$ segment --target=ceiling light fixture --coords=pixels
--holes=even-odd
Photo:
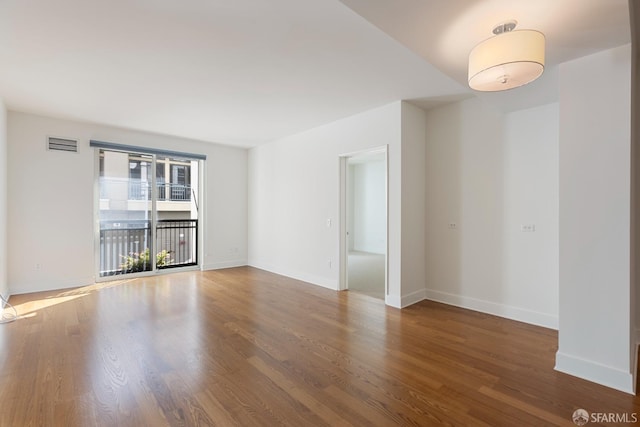
[[[545,38],[542,33],[534,30],[519,30],[513,31],[516,26],[517,21],[509,21],[496,26],[493,30],[494,36],[480,43],[474,47],[469,55],[468,82],[471,88],[478,91],[500,91],[515,88],[530,83],[542,75],[544,68],[545,46]]]

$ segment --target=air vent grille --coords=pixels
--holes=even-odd
[[[49,150],[62,151],[73,152],[77,152],[78,150],[77,140],[67,139],[66,138],[48,137],[47,147]]]

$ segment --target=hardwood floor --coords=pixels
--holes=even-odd
[[[579,407],[591,412],[640,414],[640,399],[553,371],[557,332],[427,301],[402,310],[385,307],[383,301],[354,293],[332,291],[248,267],[217,271],[181,273],[109,283],[67,291],[15,296],[10,299],[23,317],[14,323],[0,325],[0,426],[207,426],[211,425],[270,426],[363,426],[412,425],[509,426],[574,425],[570,416]]]

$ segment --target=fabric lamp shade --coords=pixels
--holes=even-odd
[[[471,52],[469,56],[468,81],[470,87],[475,90],[482,91],[500,91],[515,88],[530,83],[542,75],[544,69],[545,49],[545,37],[541,32],[530,30],[518,30],[506,32],[490,38],[477,45]]]

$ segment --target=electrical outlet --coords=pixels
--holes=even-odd
[[[330,269],[332,268],[332,262],[330,258],[327,262],[329,270]]]
[[[536,231],[536,227],[535,224],[522,224],[520,228],[520,231],[523,232],[534,232]]]
[[[458,229],[457,228],[457,224],[453,222],[451,222],[448,224],[448,228],[454,230]]]

